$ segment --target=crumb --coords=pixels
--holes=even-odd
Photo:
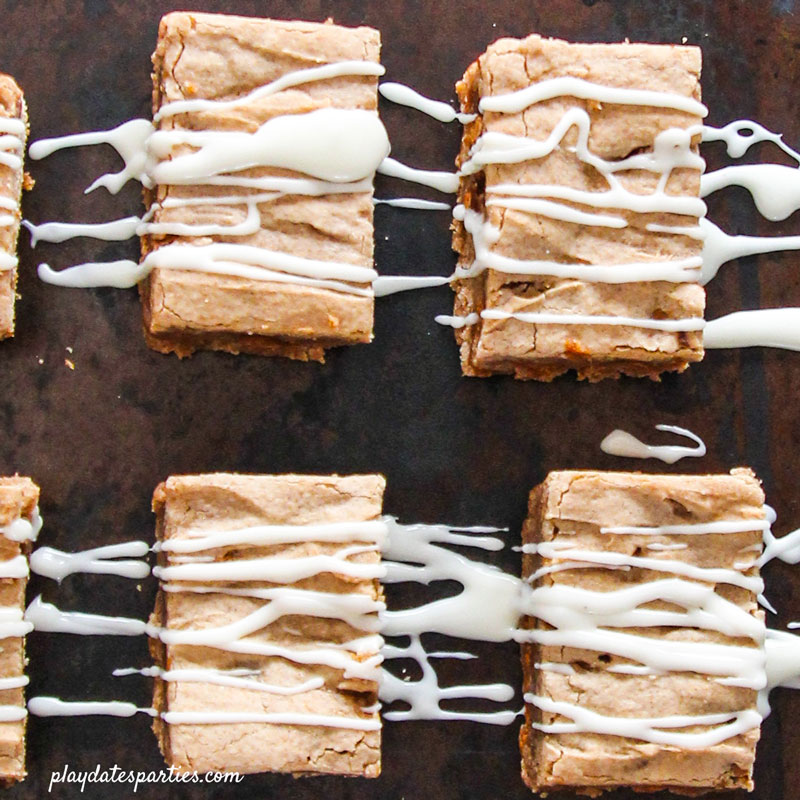
[[[67,359],[65,359],[65,364],[69,369],[73,370],[75,369],[75,365],[71,360]]]
[[[42,365],[44,364],[44,359],[40,357],[37,359],[39,364]]]
[[[65,348],[68,353],[72,354],[74,351],[73,352],[73,347],[69,346],[68,346]]]
[[[685,45],[688,41],[688,37],[684,36],[681,39],[681,43]]]

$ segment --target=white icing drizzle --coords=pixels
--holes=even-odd
[[[25,578],[29,575],[28,561],[24,555],[19,555],[7,560],[0,561],[0,578],[10,578],[14,579]]]
[[[703,318],[669,319],[638,318],[625,316],[603,315],[565,314],[541,312],[509,312],[498,309],[486,309],[481,312],[480,318],[494,320],[514,319],[531,324],[582,325],[625,326],[669,332],[683,332],[703,330],[706,324]]]
[[[458,174],[449,172],[412,168],[392,158],[385,158],[377,169],[377,173],[426,186],[445,193],[454,193],[458,191],[459,179]]]
[[[465,316],[449,315],[437,315],[434,319],[436,323],[458,329],[479,323],[480,316],[477,312],[473,312]]]
[[[385,604],[365,595],[331,593],[282,587],[243,590],[211,587],[200,587],[209,589],[208,593],[217,593],[258,598],[271,601],[232,625],[209,629],[200,634],[193,631],[185,631],[197,644],[203,636],[215,642],[241,638],[264,628],[283,616],[299,615],[342,620],[356,629],[376,634],[380,629],[378,613],[385,611]],[[168,643],[179,643],[184,631],[172,631],[164,630],[159,638]],[[170,584],[163,584],[162,589],[173,592],[189,591],[197,593],[196,588]]]
[[[308,692],[324,686],[324,679],[317,677],[292,686],[285,686],[268,684],[251,677],[260,674],[258,670],[239,669],[223,670],[200,668],[189,668],[165,670],[157,666],[138,669],[134,668],[115,669],[112,674],[117,677],[137,674],[162,680],[168,682],[195,682],[239,688],[285,696],[290,696]]]
[[[76,702],[64,701],[56,697],[42,696],[36,696],[28,700],[28,709],[32,715],[41,717],[105,715],[119,717],[131,717],[138,713],[145,713],[155,717],[156,712],[152,709],[138,707],[131,703],[116,701],[84,701]]]
[[[27,711],[25,707],[21,706],[12,705],[0,705],[0,721],[7,722],[19,721],[25,719],[27,715]]]
[[[625,737],[658,744],[686,749],[706,749],[761,725],[762,714],[757,709],[744,709],[737,712],[695,715],[682,715],[648,718],[614,717],[599,714],[581,706],[527,693],[523,696],[525,701],[548,713],[555,713],[572,721],[546,724],[531,722],[531,727],[540,731],[553,734],[588,732]],[[700,725],[714,726],[707,731],[687,733],[672,730]]]
[[[141,219],[134,217],[95,225],[61,224],[28,225],[35,245],[38,240],[61,241],[81,235],[113,241],[147,233],[196,237],[220,235],[245,236],[259,231],[261,220],[258,204],[289,193],[319,195],[344,192],[371,192],[374,172],[390,151],[388,136],[376,112],[359,109],[324,108],[306,113],[278,115],[266,121],[253,133],[227,130],[159,130],[148,120],[133,120],[110,131],[66,136],[34,143],[31,148],[32,158],[42,158],[62,148],[106,143],[113,146],[126,164],[120,172],[101,176],[87,191],[103,186],[116,193],[130,179],[139,180],[147,189],[157,185],[232,186],[274,193],[230,198],[205,197],[166,201],[164,206],[238,203],[247,206],[247,219],[235,225],[151,223],[155,206]],[[39,275],[44,281],[63,286],[80,287],[110,286],[125,289],[139,282],[154,268],[186,269],[260,280],[298,284],[368,297],[372,295],[371,282],[377,275],[373,269],[342,263],[302,258],[243,245],[218,243],[196,246],[174,243],[150,252],[141,264],[123,259],[105,264],[87,263],[56,273],[46,263],[39,266]],[[252,103],[287,88],[346,75],[379,76],[385,71],[379,64],[363,61],[345,61],[295,71],[242,97],[229,100],[180,100],[164,106],[154,119],[193,112],[210,111]],[[306,178],[254,178],[236,173],[258,167],[275,167],[301,172]],[[191,149],[176,155],[178,147]]]
[[[132,618],[107,616],[77,612],[68,612],[60,610],[54,605],[43,601],[40,594],[29,605],[24,616],[25,621],[32,624],[34,630],[49,632],[67,633],[83,635],[111,635],[134,636],[151,632],[152,628],[145,622]]]
[[[201,529],[187,531],[181,538],[164,540],[155,544],[153,550],[174,553],[192,553],[225,547],[258,546],[267,546],[305,542],[325,542],[346,543],[361,542],[379,545],[383,544],[388,533],[386,523],[382,520],[326,523],[303,525],[262,525],[223,531],[212,531]]]
[[[145,541],[133,541],[112,545],[104,546],[74,553],[68,553],[49,547],[39,547],[30,555],[30,568],[33,573],[60,581],[70,574],[85,573],[113,575],[136,579],[143,578],[150,574],[150,567],[147,562],[128,558],[124,560],[114,560],[120,558],[146,556],[151,548]]]
[[[443,544],[469,546],[496,552],[504,546],[497,537],[476,535],[488,529],[466,529],[469,533],[461,533],[445,525],[403,525],[388,517],[389,537],[383,551],[386,572],[383,583],[418,582],[426,585],[437,580],[455,580],[463,586],[462,591],[457,595],[428,603],[420,607],[395,611],[388,610],[381,613],[382,631],[385,635],[404,635],[434,632],[463,638],[490,641],[507,641],[512,638],[518,616],[520,581],[493,566],[474,561],[438,545]]]
[[[708,142],[721,141],[725,142],[728,155],[734,158],[741,158],[753,144],[766,141],[772,142],[793,158],[800,161],[800,154],[788,146],[783,142],[782,135],[770,131],[758,123],[751,120],[743,119],[731,122],[720,128],[709,126],[703,126],[702,135],[702,142]]]
[[[449,277],[435,276],[379,276],[373,281],[372,286],[376,298],[414,289],[425,288],[444,285],[449,283]]]
[[[705,197],[723,188],[731,186],[741,186],[749,191],[758,210],[769,221],[780,221],[787,218],[800,207],[800,168],[770,163],[761,164],[728,166],[703,175],[701,179],[701,197]]]
[[[124,162],[124,168],[119,172],[105,174],[92,183],[85,192],[89,193],[102,186],[112,194],[117,194],[130,179],[137,180],[147,188],[152,188],[154,184],[148,174],[148,159],[147,142],[154,130],[153,125],[148,119],[134,119],[107,131],[90,132],[39,140],[29,146],[29,155],[34,160],[42,159],[57,151],[75,147],[107,144],[113,147]]]
[[[261,724],[304,725],[368,731],[381,729],[381,721],[372,717],[338,716],[307,713],[269,713],[226,711],[170,711],[159,713],[151,708],[141,708],[131,703],[116,701],[92,701],[70,702],[53,697],[39,696],[28,700],[28,710],[36,716],[44,717],[61,716],[85,716],[102,715],[120,717],[131,717],[138,713],[144,713],[153,717],[158,717],[168,724]],[[24,717],[25,708],[20,708],[23,717]],[[0,706],[0,719],[3,719],[2,710]]]
[[[766,520],[760,519],[726,521],[726,520],[701,523],[680,524],[656,526],[609,526],[600,528],[601,533],[618,535],[622,534],[645,535],[703,535],[728,534],[761,530],[765,531],[769,530],[770,523]]]
[[[701,196],[706,196],[720,189],[733,185],[742,186],[749,191],[759,212],[770,221],[784,220],[800,207],[800,169],[773,163],[729,166],[701,176]],[[752,144],[765,141],[773,142],[800,165],[800,154],[785,144],[781,136],[750,120],[735,120],[722,128],[704,127],[703,132],[703,141],[724,141],[729,155],[735,158],[742,157]],[[773,249],[797,249],[794,247],[776,247]]]
[[[576,77],[560,77],[536,82],[530,86],[510,93],[483,97],[479,103],[479,108],[482,112],[517,113],[537,103],[563,96],[592,100],[604,103],[645,106],[673,109],[704,118],[707,114],[707,107],[692,98],[677,94],[649,90],[611,87],[594,83]]]
[[[30,622],[23,620],[23,613],[21,609],[17,607],[0,607],[0,640],[8,638],[18,637],[22,637],[33,631],[33,626]],[[8,678],[13,681],[23,679],[27,682],[27,678]]]
[[[661,280],[675,282],[691,282],[699,279],[702,262],[701,257],[622,264],[599,264],[567,263],[537,260],[516,259],[493,252],[490,247],[499,239],[500,232],[479,213],[459,205],[454,211],[454,218],[463,220],[465,229],[472,237],[476,258],[470,267],[457,267],[452,278],[459,279],[475,277],[488,268],[511,274],[534,275],[548,275],[607,283],[619,283]]]
[[[740,257],[775,252],[800,249],[800,236],[780,236],[768,237],[739,235],[735,236],[727,234],[709,220],[702,219],[700,225],[705,234],[701,283],[705,285],[713,279],[722,265],[727,262]]]
[[[154,121],[179,114],[208,111],[212,112],[236,107],[257,101],[286,89],[313,82],[347,76],[364,76],[381,77],[385,72],[385,68],[376,62],[357,60],[346,60],[319,66],[301,69],[286,74],[268,84],[262,86],[243,96],[230,100],[193,99],[174,101],[164,105],[154,116]]]
[[[774,509],[765,504],[765,515],[769,525],[764,533],[764,548],[758,561],[759,566],[763,566],[776,558],[786,563],[793,564],[800,562],[800,528],[779,538],[774,536],[770,527],[777,519]],[[769,608],[775,613],[774,609]]]
[[[687,429],[677,426],[660,424],[655,426],[656,430],[686,437],[695,442],[696,447],[691,447],[672,445],[647,445],[626,431],[616,429],[607,435],[602,441],[600,445],[601,450],[607,454],[625,457],[646,459],[655,458],[672,465],[685,457],[701,457],[706,455],[706,445],[700,437]]]
[[[608,182],[611,188],[621,188],[621,184],[614,178],[614,173],[634,169],[647,170],[668,178],[672,170],[678,168],[703,169],[705,162],[699,155],[692,151],[692,139],[701,134],[702,126],[668,129],[657,134],[654,141],[652,151],[613,161],[604,159],[592,153],[588,144],[591,122],[588,112],[580,108],[573,108],[565,113],[546,139],[542,141],[490,131],[482,135],[472,147],[468,161],[462,166],[461,174],[471,174],[490,164],[518,163],[542,158],[555,150],[572,127],[578,127],[577,143],[572,149],[581,161],[595,168]],[[658,191],[663,193],[665,186],[659,186]]]
[[[8,271],[14,269],[18,263],[17,257],[0,250],[0,271]]]
[[[649,194],[636,194],[618,186],[602,191],[585,191],[558,184],[498,184],[487,188],[487,194],[491,199],[496,195],[516,197],[545,198],[557,199],[598,208],[627,210],[642,213],[667,213],[702,218],[706,212],[706,205],[700,198],[671,195],[657,190]]]
[[[28,518],[22,517],[15,520],[0,528],[0,535],[10,540],[17,542],[36,541],[43,525],[43,521],[37,505]]]
[[[178,269],[235,276],[264,281],[285,282],[325,288],[346,293],[368,296],[372,294],[371,283],[378,275],[372,268],[343,263],[310,259],[248,245],[218,242],[204,245],[169,244],[150,252],[141,263],[125,260],[99,264],[89,263],[75,266],[56,272],[44,263],[39,266],[39,277],[46,282],[58,285],[81,288],[108,286],[119,288],[131,288],[157,268]],[[343,281],[362,283],[368,286],[353,286]]]
[[[23,140],[26,135],[26,125],[21,119],[4,117],[0,119],[0,165],[7,167],[12,170],[19,171],[22,167]]]
[[[200,179],[256,167],[281,167],[330,182],[348,183],[371,177],[390,151],[388,135],[376,113],[360,109],[324,108],[302,114],[289,114],[273,117],[261,125],[256,132],[220,131],[154,130],[148,142],[148,150],[157,160],[149,172],[151,179],[157,184],[178,185],[194,184]],[[176,147],[185,143],[196,149],[192,152],[167,159]]]
[[[376,198],[373,200],[374,204],[402,208],[418,210],[451,210],[451,205],[448,203],[428,200],[417,198],[410,198],[405,197],[401,198]]]
[[[655,558],[637,556],[611,551],[584,550],[573,547],[553,547],[549,541],[537,544],[526,544],[521,548],[524,553],[537,553],[549,560],[584,563],[593,567],[612,567],[639,568],[672,574],[711,584],[722,583],[740,587],[756,594],[762,593],[764,588],[763,580],[759,577],[746,575],[737,569],[699,567],[685,562]],[[559,570],[559,564],[539,568],[527,581],[533,583],[543,576]]]
[[[628,226],[626,221],[623,217],[609,215],[583,212],[573,207],[543,199],[519,197],[491,197],[486,201],[486,205],[524,211],[529,213],[582,225],[616,228],[622,228]]]
[[[773,308],[735,312],[708,322],[704,330],[704,348],[711,349],[754,347],[758,346],[769,347],[800,351],[800,308]]]
[[[399,611],[383,610],[380,614],[383,635],[408,637],[406,645],[385,644],[382,653],[385,659],[414,659],[423,673],[419,680],[406,681],[383,669],[379,693],[382,703],[405,702],[410,708],[385,712],[384,719],[398,721],[427,719],[444,720],[461,720],[500,725],[512,724],[517,715],[516,709],[476,713],[442,708],[441,703],[447,700],[472,698],[503,702],[513,699],[513,688],[505,684],[469,685],[441,687],[430,660],[434,658],[473,659],[473,654],[458,651],[426,652],[420,638],[421,633],[436,632],[450,636],[496,642],[512,639],[519,613],[518,595],[522,582],[490,565],[472,560],[439,545],[453,545],[491,551],[502,550],[503,541],[491,534],[503,529],[487,527],[456,528],[446,525],[402,524],[387,516],[388,536],[383,548],[386,570],[383,583],[417,582],[426,585],[438,580],[452,580],[460,583],[463,589],[454,596]]]
[[[162,581],[262,581],[274,583],[293,583],[315,575],[327,572],[360,579],[382,578],[386,569],[380,564],[371,564],[348,561],[348,556],[354,554],[354,548],[345,548],[332,555],[317,555],[294,558],[267,557],[208,563],[185,563],[172,566],[154,567],[153,574]],[[356,552],[366,552],[369,548],[358,548]]]
[[[382,96],[391,102],[412,108],[425,114],[441,122],[447,123],[457,121],[465,124],[475,120],[478,115],[458,112],[445,102],[433,100],[422,95],[406,85],[395,82],[384,82],[379,85],[379,91]]]
[[[506,725],[513,723],[518,715],[516,711],[504,710],[493,712],[464,712],[441,708],[442,701],[456,699],[485,699],[497,702],[504,702],[512,699],[514,694],[512,687],[506,684],[467,685],[440,687],[436,673],[430,662],[431,657],[457,657],[462,654],[426,654],[418,636],[412,634],[409,645],[402,647],[384,645],[384,654],[387,659],[411,658],[418,662],[423,675],[418,681],[406,681],[384,670],[382,675],[379,693],[382,703],[401,701],[409,705],[408,710],[391,710],[383,713],[384,720],[393,721],[428,720],[463,720],[487,724]]]

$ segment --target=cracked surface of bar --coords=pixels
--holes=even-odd
[[[322,361],[327,347],[371,341],[373,325],[373,297],[308,286],[173,269],[156,269],[141,286],[145,334],[151,348],[185,357],[200,348]],[[153,114],[170,102],[199,99],[231,101],[294,71],[347,60],[379,61],[380,33],[367,27],[347,28],[331,24],[280,21],[222,15],[175,12],[162,19],[154,57]],[[300,257],[373,267],[373,211],[371,190],[316,196],[288,194],[258,204],[259,231],[245,236],[145,236],[142,240],[142,255],[174,242],[201,245],[216,242],[234,242]],[[306,83],[242,104],[163,117],[156,125],[161,132],[179,128],[254,132],[261,124],[280,115],[308,113],[321,108],[363,109],[377,113],[377,77],[353,75]],[[205,204],[158,209],[152,219],[157,223],[238,225],[247,219],[246,199],[259,191],[242,186],[158,186],[145,194],[147,204],[177,199],[241,195],[242,204]],[[236,173],[236,178],[302,178],[300,173],[268,168],[252,168]]]
[[[222,712],[312,715],[310,724],[241,723],[195,724],[155,721],[154,728],[167,763],[183,770],[213,770],[249,773],[266,771],[375,777],[380,773],[380,719],[377,703],[377,672],[347,676],[347,670],[311,659],[303,663],[304,655],[323,647],[330,657],[356,665],[378,657],[377,650],[354,651],[341,645],[370,635],[347,620],[291,612],[234,641],[232,648],[152,641],[156,664],[167,670],[212,670],[229,675],[231,670],[250,670],[247,680],[260,682],[262,686],[296,687],[310,682],[311,689],[291,694],[180,680],[156,680],[154,707],[161,712],[212,714]],[[256,526],[310,526],[380,520],[384,480],[380,475],[334,476],[208,474],[172,477],[156,489],[157,539],[162,545],[181,544],[199,536],[250,529]],[[354,597],[374,606],[384,599],[378,579],[340,574],[328,569],[285,584],[256,579],[200,581],[168,578],[172,591],[164,591],[164,575],[152,621],[172,631],[201,631],[228,625],[278,601],[246,595],[276,588],[309,595],[315,591]],[[343,557],[353,566],[380,568],[380,551],[360,546],[355,532],[352,539],[339,537],[337,541],[296,540],[277,544],[230,544],[181,555],[180,551],[161,550],[161,566],[242,564],[251,559],[263,559],[265,565],[352,550]],[[315,714],[342,720],[344,727],[326,727],[312,722]],[[286,657],[251,652],[263,646],[285,648]],[[370,729],[347,728],[350,722]]]
[[[554,557],[526,553],[523,560],[523,577],[566,562],[566,568],[543,574],[532,586],[576,587],[597,592],[615,592],[677,575],[668,571],[679,562],[702,568],[740,570],[742,576],[757,577],[756,557],[761,545],[764,518],[762,489],[751,471],[737,468],[728,475],[673,476],[583,471],[553,472],[531,493],[523,537],[525,545],[547,543],[556,548]],[[620,786],[646,792],[666,789],[690,795],[720,789],[753,788],[752,775],[759,726],[710,746],[696,749],[595,732],[541,732],[535,726],[569,722],[567,718],[527,703],[520,737],[523,779],[536,792],[568,789],[591,796]],[[686,659],[686,671],[666,671],[659,674],[626,674],[617,670],[641,668],[635,660],[606,652],[540,642],[522,645],[524,692],[612,718],[654,718],[747,712],[756,708],[756,690],[723,684],[712,675],[702,673],[691,657]],[[654,652],[663,643],[722,644],[756,649],[756,641],[690,625],[612,629],[649,638]],[[742,521],[738,532],[697,535],[601,532],[604,527],[697,525],[720,520]],[[706,585],[754,618],[757,627],[763,626],[763,613],[758,607],[755,593],[741,586],[684,578],[690,585]],[[593,552],[601,558],[611,552],[656,560],[653,566],[606,567],[590,562]],[[682,612],[676,604],[657,599],[639,608]],[[527,616],[523,628],[542,631],[552,629],[542,621]],[[571,562],[568,550],[588,551],[587,562]],[[683,730],[702,733],[711,727],[695,724]]]
[[[461,181],[459,201],[495,227],[497,240],[489,244],[490,253],[515,259],[554,262],[585,267],[693,259],[700,255],[702,243],[698,239],[672,232],[648,230],[648,226],[696,227],[698,217],[672,213],[646,213],[592,204],[609,186],[603,175],[576,154],[577,129],[573,126],[550,154],[518,163],[491,163]],[[682,370],[703,356],[701,331],[666,332],[627,325],[579,324],[531,322],[514,318],[484,319],[456,330],[464,375],[481,376],[504,373],[523,379],[549,380],[569,370],[590,381],[629,375],[656,378],[664,371]],[[547,80],[574,77],[602,86],[670,93],[699,101],[700,48],[631,44],[574,44],[533,35],[525,39],[500,39],[472,64],[456,87],[463,111],[479,113],[479,101],[521,90]],[[462,317],[487,310],[511,313],[573,314],[671,320],[702,319],[705,301],[704,288],[693,282],[674,283],[662,280],[613,283],[547,275],[513,274],[489,267],[476,276],[454,281],[456,315]],[[588,141],[589,152],[611,162],[652,151],[656,135],[669,129],[699,126],[702,118],[684,111],[558,96],[532,104],[516,114],[485,111],[465,127],[458,165],[464,165],[474,144],[486,133],[503,134],[543,142],[572,109],[584,109],[591,123]],[[557,210],[556,216],[501,205],[507,198],[503,185],[515,192],[526,187],[555,187],[556,194],[536,194]],[[700,170],[682,168],[673,170],[665,187],[668,196],[698,200]],[[628,193],[648,194],[657,189],[658,176],[641,168],[614,173]],[[477,255],[474,238],[459,220],[454,221],[454,248],[459,254],[459,267],[470,269]],[[564,220],[563,209],[624,220],[624,228]],[[566,187],[567,193],[581,192],[585,203],[558,197],[558,192]],[[699,130],[690,149],[697,154]]]

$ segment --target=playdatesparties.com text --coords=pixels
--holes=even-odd
[[[54,787],[62,785],[75,785],[82,794],[88,785],[97,784],[130,784],[134,793],[143,785],[156,784],[238,784],[245,776],[235,772],[191,772],[181,771],[171,766],[166,769],[147,771],[126,770],[116,765],[107,768],[97,764],[94,769],[86,770],[72,769],[66,763],[63,768],[51,773],[48,792],[52,792]]]

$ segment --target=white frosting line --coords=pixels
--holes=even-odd
[[[151,180],[157,184],[176,185],[196,184],[197,180],[256,167],[279,167],[335,183],[349,183],[371,177],[390,151],[389,141],[384,127],[376,113],[360,109],[325,108],[302,114],[287,114],[274,117],[264,123],[253,133],[238,131],[217,131],[157,130],[152,133],[147,144],[148,153],[158,161],[148,170]],[[174,148],[185,143],[197,149],[190,153],[169,157]]]
[[[154,550],[177,553],[191,553],[223,547],[256,546],[266,546],[304,542],[363,542],[381,544],[387,535],[387,524],[382,520],[327,523],[304,525],[262,525],[223,531],[210,531],[202,529],[191,530],[179,539],[167,539],[154,545]]]
[[[214,112],[255,102],[289,88],[322,80],[327,80],[344,76],[381,77],[385,72],[385,68],[376,62],[357,60],[347,60],[293,71],[238,98],[226,100],[193,99],[173,101],[162,106],[154,116],[154,121],[180,114],[209,111]]]
[[[19,518],[0,528],[0,535],[15,542],[36,541],[43,525],[43,521],[37,505],[29,518]]]
[[[524,701],[548,713],[558,714],[571,720],[567,723],[559,722],[548,724],[531,722],[531,727],[542,732],[555,734],[587,732],[630,738],[662,745],[690,749],[706,749],[760,726],[763,716],[755,709],[745,709],[735,712],[698,715],[682,715],[646,718],[613,717],[599,714],[579,705],[525,693]],[[670,730],[702,725],[716,726],[707,731],[686,733],[674,732]]]
[[[751,520],[728,520],[700,523],[652,526],[609,526],[600,528],[601,533],[610,534],[665,535],[702,535],[725,534],[768,530],[770,526],[768,521],[761,519],[753,519]]]
[[[647,106],[673,109],[704,118],[707,114],[707,107],[692,98],[677,94],[649,90],[612,87],[594,83],[576,77],[561,77],[536,82],[529,87],[505,94],[483,97],[480,101],[479,106],[480,112],[517,113],[537,103],[563,96],[594,100],[604,103],[626,105]]]
[[[703,262],[701,283],[705,285],[713,279],[722,265],[727,262],[740,257],[774,252],[800,249],[800,236],[775,236],[771,237],[751,236],[734,236],[727,234],[709,220],[703,219],[699,224],[705,235],[703,250]]]
[[[29,574],[28,561],[24,555],[19,555],[7,560],[0,561],[0,578],[9,578],[13,579],[26,578]]]
[[[441,708],[441,702],[450,699],[486,699],[496,702],[504,702],[513,698],[514,692],[512,687],[506,684],[465,685],[440,688],[435,671],[428,660],[444,654],[426,654],[418,635],[411,635],[409,644],[405,647],[385,646],[383,652],[387,659],[399,659],[410,658],[418,662],[423,676],[417,681],[406,681],[384,670],[378,694],[383,703],[404,702],[409,705],[409,709],[383,712],[383,718],[390,721],[429,720],[462,720],[495,725],[510,725],[516,720],[517,712],[508,710],[492,712],[467,712]],[[457,654],[446,654],[452,657]]]
[[[418,198],[376,198],[372,201],[377,205],[385,205],[394,207],[418,210],[451,210],[451,205],[445,202],[431,201]]]
[[[785,144],[782,139],[782,135],[774,133],[752,120],[743,119],[730,122],[721,128],[716,128],[712,126],[703,126],[702,137],[702,142],[725,141],[728,156],[735,158],[743,156],[753,144],[766,141],[772,142],[797,161],[800,162],[800,154]]]
[[[656,430],[686,437],[697,443],[695,447],[691,447],[672,445],[647,445],[626,431],[616,429],[607,435],[602,441],[600,445],[601,450],[608,454],[625,457],[640,458],[644,459],[653,458],[659,459],[668,464],[673,464],[685,457],[701,457],[706,455],[706,447],[701,438],[687,429],[676,426],[659,424],[655,426]]]
[[[586,325],[626,326],[670,332],[702,331],[706,324],[702,318],[691,318],[671,320],[663,319],[638,318],[622,316],[570,314],[565,314],[534,312],[509,312],[498,309],[486,309],[481,312],[482,319],[499,320],[512,319],[531,324]]]
[[[147,562],[136,560],[112,560],[128,556],[139,557],[147,555],[151,548],[145,541],[132,541],[123,543],[95,548],[75,553],[69,553],[48,547],[39,547],[30,555],[30,568],[33,573],[60,581],[70,574],[85,573],[115,575],[135,579],[143,578],[150,574],[150,567]]]
[[[445,193],[456,193],[459,185],[459,178],[457,174],[442,171],[424,170],[410,167],[392,158],[386,157],[377,169],[377,173],[427,186]]]
[[[468,123],[476,119],[477,115],[458,112],[445,102],[433,100],[422,95],[406,85],[394,82],[384,82],[379,85],[379,91],[382,96],[391,102],[412,108],[425,114],[441,122],[449,123],[457,120],[462,123]]]
[[[800,351],[800,308],[774,308],[737,312],[709,321],[704,330],[704,345],[705,349],[736,348],[762,346]]]
[[[39,265],[39,277],[45,282],[76,288],[107,286],[122,288],[131,288],[157,268],[176,269],[235,276],[263,281],[284,282],[313,286],[346,293],[371,296],[371,287],[353,286],[342,281],[369,284],[378,276],[374,269],[349,264],[314,260],[248,245],[219,242],[205,245],[169,244],[150,252],[141,264],[125,260],[106,263],[86,263],[55,272],[46,264]]]
[[[373,282],[372,286],[376,297],[386,296],[397,293],[410,290],[439,286],[449,283],[450,277],[434,276],[378,276]]]
[[[695,580],[713,584],[720,583],[738,586],[756,594],[763,592],[764,585],[760,577],[748,576],[734,569],[698,567],[688,563],[674,560],[633,556],[618,552],[585,550],[573,547],[563,548],[553,548],[549,542],[537,544],[525,544],[522,549],[524,553],[538,553],[547,559],[580,562],[584,562],[592,566],[637,568],[675,574]],[[527,580],[533,584],[541,577],[553,571],[550,567],[541,567]]]
[[[155,713],[152,709],[140,708],[131,703],[115,701],[93,701],[71,702],[61,700],[55,697],[38,696],[28,699],[28,709],[32,715],[42,717],[103,715],[121,717],[131,717],[138,713],[147,713],[154,717]]]
[[[133,636],[147,633],[150,629],[147,623],[140,620],[123,617],[114,617],[78,612],[68,612],[62,611],[52,604],[44,602],[39,594],[29,605],[24,616],[25,621],[32,624],[34,629],[39,631],[77,634],[82,635],[112,635]]]
[[[296,582],[323,573],[337,574],[359,579],[374,579],[384,577],[384,567],[380,564],[361,563],[348,561],[344,550],[335,555],[317,555],[294,558],[268,557],[209,563],[193,563],[153,568],[153,574],[162,581],[259,581],[284,584]]]
[[[9,271],[15,268],[18,263],[17,257],[0,250],[0,271]]]
[[[129,668],[117,669],[113,671],[113,676],[124,676],[140,674],[146,677],[153,677],[168,682],[195,682],[219,685],[285,696],[291,696],[308,692],[324,686],[324,679],[317,677],[292,686],[284,686],[269,684],[242,675],[252,676],[260,674],[258,670],[230,670],[224,671],[212,669],[192,668],[165,670],[156,666],[139,669]]]

